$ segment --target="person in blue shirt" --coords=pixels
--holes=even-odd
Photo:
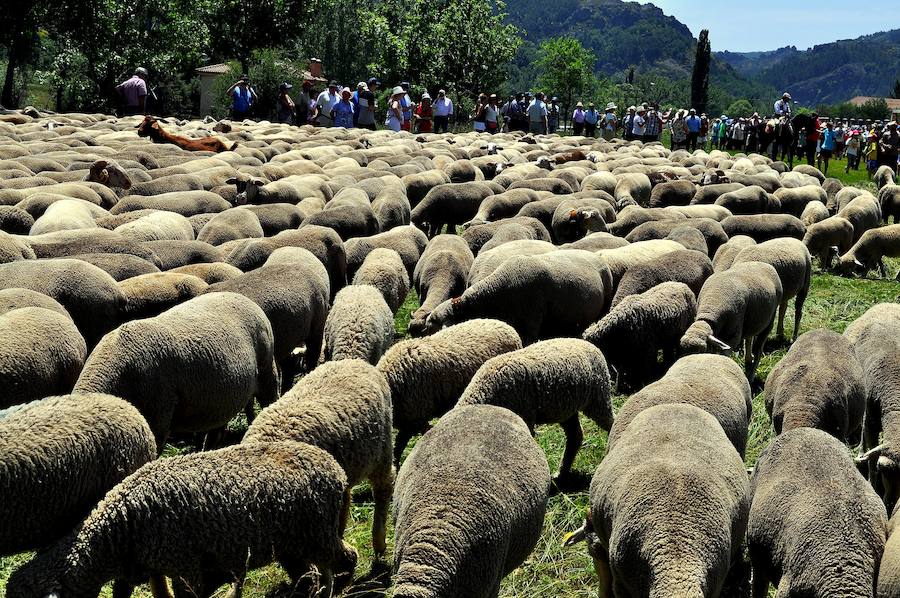
[[[836,141],[836,135],[834,130],[833,121],[828,121],[822,133],[820,141],[821,145],[820,154],[820,158],[824,167],[821,169],[822,173],[827,175],[829,163],[829,161],[834,152]]]
[[[232,99],[232,105],[231,109],[232,115],[232,120],[239,121],[246,119],[249,115],[252,108],[258,100],[258,96],[250,85],[250,81],[248,75],[242,74],[238,81],[231,85],[226,92]]]
[[[687,129],[687,141],[688,151],[692,152],[696,150],[702,121],[696,114],[696,109],[691,108],[688,117],[685,121],[685,125]]]
[[[334,127],[343,127],[348,129],[354,127],[354,109],[351,100],[351,92],[349,88],[345,87],[341,93],[341,99],[333,105],[331,112],[331,117]]]

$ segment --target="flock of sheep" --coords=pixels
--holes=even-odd
[[[590,484],[590,513],[565,543],[588,545],[602,597],[692,597],[736,596],[746,546],[752,568],[752,597],[763,598],[774,583],[780,597],[900,597],[900,534],[889,533],[900,497],[900,304],[876,304],[841,334],[818,329],[797,337],[814,263],[848,274],[866,274],[900,253],[900,189],[886,167],[877,173],[878,195],[848,187],[807,165],[789,169],[760,155],[670,151],[657,144],[521,134],[414,135],[252,123],[218,126],[223,152],[193,151],[145,139],[138,119],[81,114],[39,116],[0,116],[0,556],[38,551],[7,580],[8,598],[92,598],[111,580],[116,598],[149,581],[154,596],[209,596],[225,584],[239,597],[247,571],[277,561],[297,587],[329,597],[352,579],[358,552],[343,539],[355,485],[368,481],[373,499],[372,543],[376,558],[386,558],[390,513],[394,524],[392,595],[396,598],[495,597],[504,577],[529,557],[539,538],[554,481],[562,488],[583,440],[580,414],[608,432],[608,449]],[[757,367],[772,329],[794,343],[765,381],[765,404],[777,435],[749,475],[743,464]],[[555,477],[534,437],[536,425],[560,424],[567,438]],[[407,327],[413,338],[395,339],[394,317],[412,288],[421,300]],[[208,122],[156,122],[190,139],[212,134]],[[192,454],[158,459],[173,437],[197,445]],[[243,412],[249,424],[240,440],[225,427]],[[616,414],[610,399],[616,392],[631,394]],[[784,331],[784,316],[793,299],[794,331]],[[743,369],[729,357],[743,350]]]

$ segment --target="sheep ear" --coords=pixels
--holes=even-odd
[[[230,185],[237,184],[238,180],[238,179],[234,177],[229,177],[225,182],[226,185]]]
[[[731,347],[716,337],[710,334],[707,338],[713,345],[724,351],[730,351]]]
[[[47,598],[59,598],[59,594],[55,592],[51,592],[44,597]]]
[[[91,164],[91,169],[100,170],[106,168],[108,165],[108,161],[101,159],[94,161],[92,165]]]
[[[883,445],[879,445],[862,454],[855,458],[856,463],[864,463],[868,461],[872,456],[879,456],[883,448]]]
[[[249,183],[257,186],[263,186],[267,183],[263,179],[255,177],[251,177],[249,181]]]
[[[859,261],[858,259],[854,258],[854,262],[858,267],[863,268],[864,268],[864,264]]]

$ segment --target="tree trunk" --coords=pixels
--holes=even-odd
[[[18,99],[14,97],[15,91],[14,87],[15,83],[15,70],[18,65],[17,42],[13,42],[10,46],[8,54],[8,60],[2,93],[0,96],[0,105],[9,108],[18,108]]]

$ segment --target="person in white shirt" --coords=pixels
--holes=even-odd
[[[632,133],[635,139],[641,139],[644,135],[646,123],[645,116],[645,111],[643,107],[639,107],[633,121],[632,128]]]
[[[333,122],[331,116],[332,109],[340,99],[338,92],[338,85],[336,81],[332,80],[329,84],[328,88],[320,93],[316,101],[316,106],[319,115],[317,125],[324,127],[332,126]]]
[[[546,104],[543,100],[544,96],[543,93],[537,93],[534,99],[528,106],[526,111],[528,116],[529,124],[529,132],[533,134],[547,134],[548,128],[548,112]]]
[[[446,91],[440,88],[437,99],[432,103],[434,130],[435,133],[446,132],[448,131],[450,117],[453,115],[453,103],[446,95]]]
[[[777,101],[774,105],[774,109],[776,116],[781,117],[791,117],[791,95],[787,92],[785,92],[780,100]]]

